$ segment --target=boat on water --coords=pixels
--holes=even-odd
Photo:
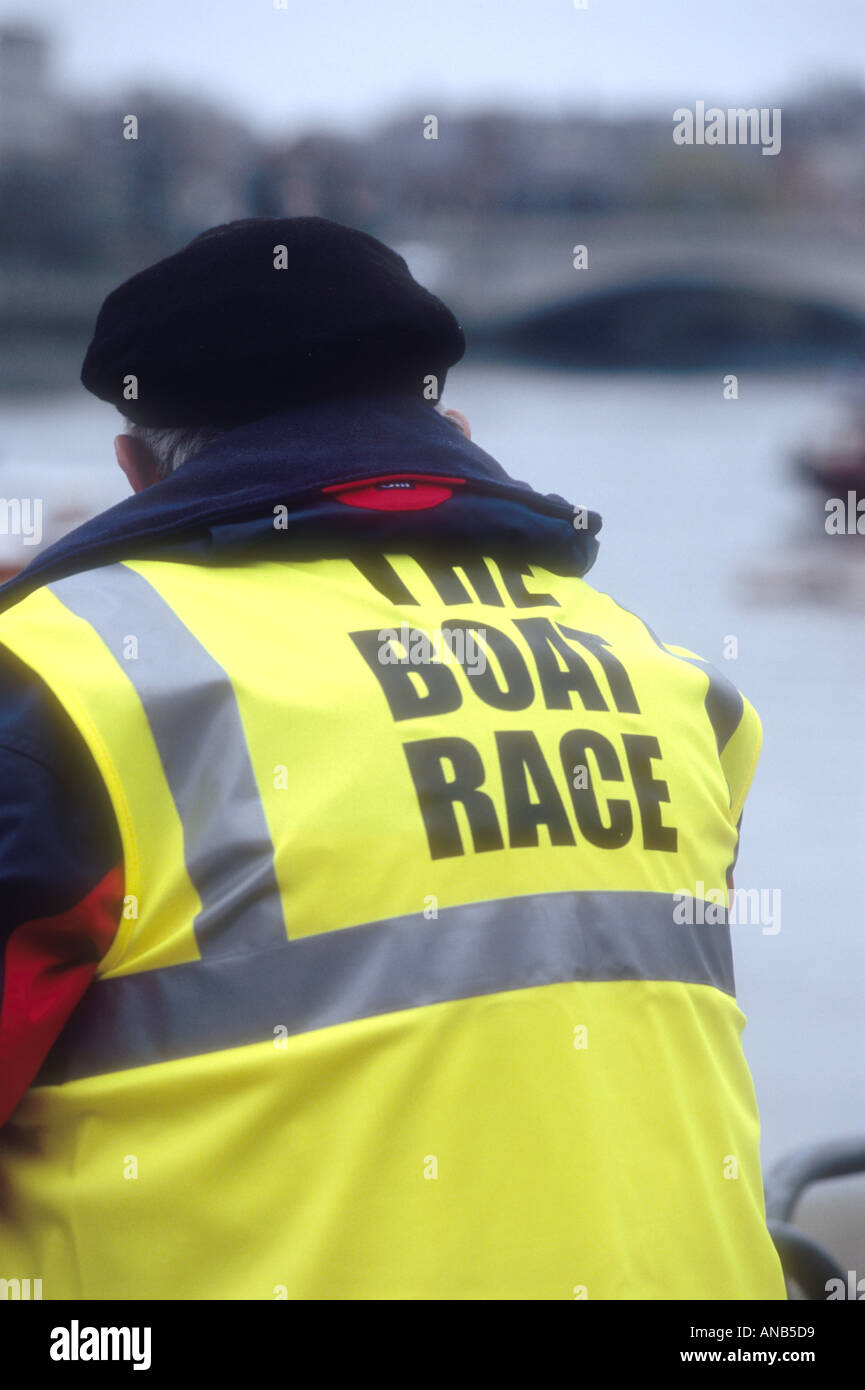
[[[841,424],[824,431],[821,438],[803,443],[792,454],[788,464],[795,483],[800,487],[804,504],[799,530],[762,561],[744,571],[738,582],[743,598],[753,605],[778,605],[808,602],[861,612],[865,611],[865,380],[858,379],[844,389],[840,402]]]
[[[865,501],[865,382],[857,390],[848,389],[841,403],[843,415],[842,424],[828,440],[804,445],[793,455],[793,465],[798,478],[829,499],[839,497],[848,505],[850,491],[856,493],[856,502]],[[865,535],[865,519],[862,528],[849,534]]]

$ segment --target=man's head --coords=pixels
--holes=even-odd
[[[415,281],[402,257],[368,234],[320,218],[248,219],[208,230],[178,252],[132,277],[109,295],[102,307],[82,371],[82,382],[92,393],[116,405],[139,430],[176,435],[174,442],[135,433],[136,444],[123,448],[134,472],[146,474],[151,454],[159,477],[165,475],[203,430],[214,435],[261,417],[329,398],[386,391],[438,399],[449,368],[464,354],[465,336],[449,308]]]

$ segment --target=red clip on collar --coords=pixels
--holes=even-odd
[[[452,496],[453,487],[465,484],[464,478],[445,478],[414,473],[399,473],[369,478],[353,483],[339,483],[323,487],[321,492],[334,494],[335,500],[355,507],[386,511],[426,509],[438,505]]]

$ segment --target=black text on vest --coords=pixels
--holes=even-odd
[[[472,741],[454,734],[413,740],[403,744],[432,859],[496,850],[539,846],[543,829],[551,845],[575,847],[581,841],[609,851],[626,845],[637,830],[645,850],[675,852],[678,832],[662,818],[662,805],[671,802],[667,783],[654,771],[663,754],[654,734],[610,730],[610,737],[595,729],[575,727],[559,735],[557,766],[552,770],[533,729],[493,731],[505,816],[503,825],[490,792],[489,770]],[[378,681],[394,722],[451,715],[463,704],[463,685],[491,710],[528,711],[535,702],[537,688],[547,709],[640,715],[639,703],[626,669],[601,636],[556,623],[545,617],[512,619],[515,637],[487,622],[447,619],[448,630],[479,633],[498,667],[430,661],[412,665],[400,658],[382,659],[382,629],[354,631],[349,635]],[[408,641],[427,636],[421,629],[408,629]],[[615,793],[632,789],[636,818],[629,797]]]

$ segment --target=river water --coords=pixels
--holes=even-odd
[[[589,580],[643,617],[662,639],[693,649],[725,671],[758,708],[765,729],[762,758],[745,814],[736,886],[780,892],[780,930],[744,923],[733,928],[739,1000],[749,1020],[744,1039],[762,1116],[764,1163],[800,1143],[865,1132],[865,910],[863,904],[865,842],[865,580],[861,606],[833,595],[834,567],[858,558],[858,543],[822,535],[823,503],[789,478],[789,452],[832,422],[835,383],[822,374],[741,376],[737,400],[724,400],[720,375],[594,375],[462,366],[449,376],[447,402],[468,414],[475,439],[514,476],[602,512],[600,555]],[[128,492],[110,450],[119,417],[82,393],[0,405],[0,490],[5,497],[55,489],[66,499],[66,520],[118,500]],[[810,598],[797,592],[796,573],[814,555],[824,583]]]

